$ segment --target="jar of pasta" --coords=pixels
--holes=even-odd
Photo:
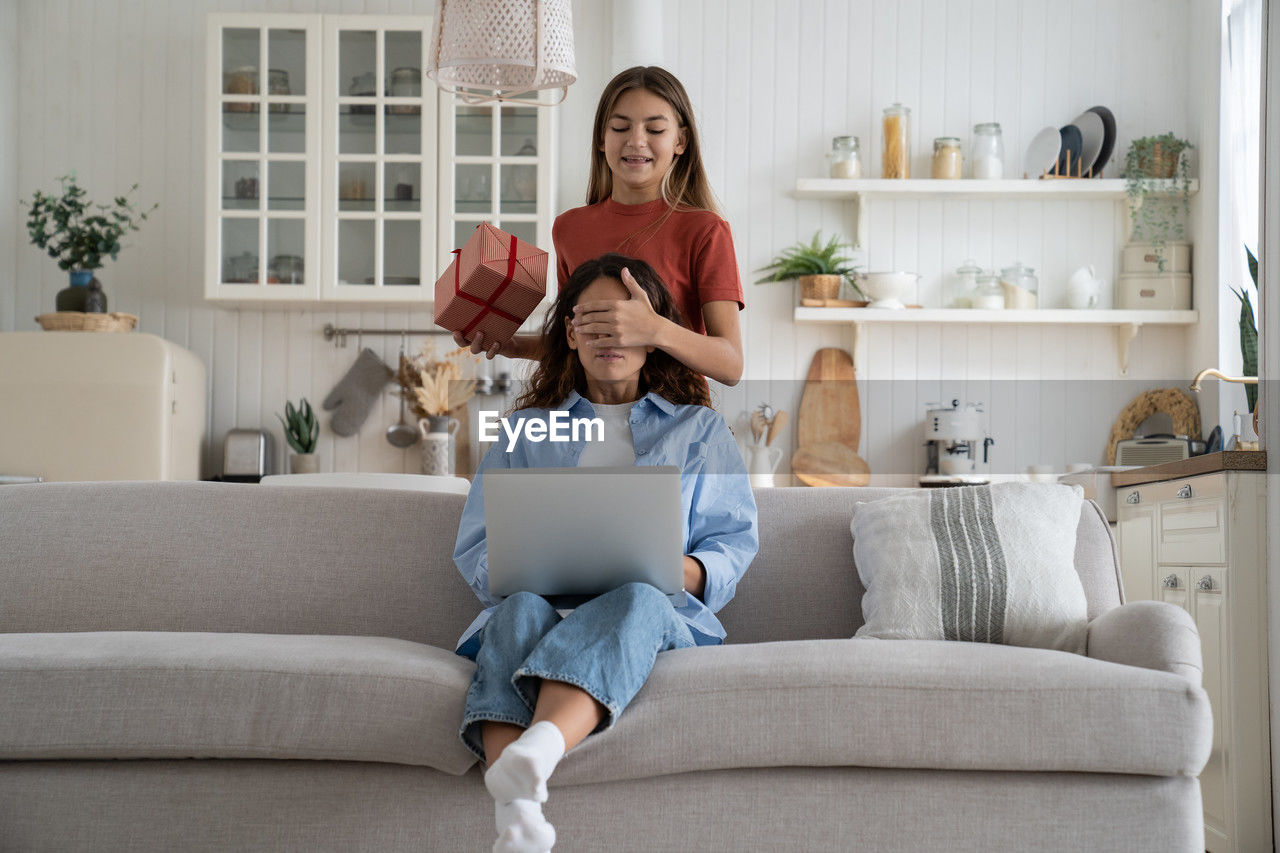
[[[961,179],[962,157],[960,147],[960,139],[953,137],[941,137],[935,139],[933,145],[932,170],[932,177],[936,179]]]
[[[833,138],[830,159],[830,177],[835,178],[862,178],[862,171],[859,139],[855,136],[839,136]]]
[[[884,109],[883,125],[882,178],[910,178],[910,109],[898,103]]]

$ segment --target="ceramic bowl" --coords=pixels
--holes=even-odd
[[[870,301],[869,308],[899,309],[905,308],[904,300],[912,296],[912,289],[920,278],[918,274],[907,272],[869,272],[856,274],[857,285]]]

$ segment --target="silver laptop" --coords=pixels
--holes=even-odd
[[[501,598],[523,590],[544,596],[572,596],[604,593],[632,581],[646,582],[668,595],[676,607],[686,604],[683,582],[683,535],[679,468],[674,466],[498,469],[484,471],[485,514],[490,592]]]

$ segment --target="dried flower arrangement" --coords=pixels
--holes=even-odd
[[[458,348],[446,354],[443,359],[436,359],[434,340],[427,338],[418,353],[410,358],[402,354],[396,376],[400,389],[399,393],[409,404],[416,417],[423,418],[445,415],[467,402],[475,393],[475,378],[463,378],[463,363],[474,365],[480,358],[471,354],[468,348]]]

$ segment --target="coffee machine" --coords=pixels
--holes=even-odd
[[[953,399],[949,405],[941,403],[928,403],[925,427],[926,469],[920,480],[921,485],[959,483],[989,483],[989,449],[995,440],[986,435],[983,404],[969,402],[962,409],[958,400]]]

